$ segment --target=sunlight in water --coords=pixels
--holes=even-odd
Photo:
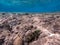
[[[0,4],[1,8],[0,6],[0,11],[3,10],[9,11],[9,10],[12,11],[28,11],[26,12],[31,11],[34,12],[32,11],[43,12],[47,12],[56,11],[60,11],[60,0],[0,0]],[[8,8],[6,8],[7,6]],[[7,10],[5,9],[9,9]]]
[[[15,5],[19,5],[26,4],[30,4],[34,1],[30,0],[1,0],[0,2],[1,4],[10,6]]]

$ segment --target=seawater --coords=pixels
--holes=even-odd
[[[0,12],[60,12],[60,0],[0,0]]]

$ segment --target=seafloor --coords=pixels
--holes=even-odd
[[[27,14],[19,13],[0,13],[0,45],[60,45],[60,14],[59,13],[55,14],[31,14],[25,13]]]

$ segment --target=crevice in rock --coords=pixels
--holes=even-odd
[[[4,42],[4,38],[0,39],[0,45],[2,45]]]

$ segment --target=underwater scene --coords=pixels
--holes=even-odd
[[[0,45],[60,45],[60,0],[0,0]]]
[[[39,13],[44,12],[60,12],[60,0],[0,0],[0,12],[41,12]]]

